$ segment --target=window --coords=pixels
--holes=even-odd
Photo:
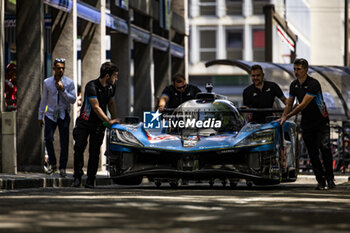
[[[230,59],[234,60],[238,59],[242,59],[243,55],[243,30],[241,29],[230,29],[226,31],[226,36],[227,54],[227,58]]]
[[[256,61],[265,61],[265,33],[264,29],[260,29],[256,28],[258,29],[253,29],[253,60]]]
[[[242,15],[242,0],[226,0],[226,15]]]
[[[269,2],[271,1],[265,0],[253,0],[253,14],[257,15],[260,14],[264,14],[263,9],[264,6],[271,3]]]
[[[211,60],[216,59],[216,30],[210,29],[201,29],[200,32],[200,60],[203,61],[207,61]]]
[[[200,15],[212,16],[216,16],[216,0],[200,0],[199,4],[200,8]]]

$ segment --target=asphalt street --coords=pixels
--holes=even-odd
[[[320,191],[314,190],[315,182],[311,176],[291,183],[265,187],[259,186],[248,187],[241,181],[235,189],[217,183],[211,188],[207,183],[193,183],[173,189],[168,185],[162,185],[159,189],[150,183],[145,183],[140,186],[120,186],[116,185],[98,186],[94,189],[76,188],[66,187],[6,190],[0,190],[0,232],[60,232],[64,233],[79,232],[91,233],[130,232],[140,233],[157,232],[184,233],[211,232],[315,232],[350,232],[350,183],[337,180],[337,189]]]

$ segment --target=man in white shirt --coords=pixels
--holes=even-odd
[[[57,127],[59,128],[60,146],[60,159],[59,161],[60,177],[67,177],[66,168],[68,157],[69,131],[70,119],[69,113],[71,108],[70,105],[75,103],[76,99],[76,94],[73,80],[63,75],[65,67],[65,58],[56,58],[54,62],[54,75],[44,80],[42,97],[40,102],[38,118],[40,127],[45,126],[44,132],[45,144],[49,158],[49,168],[47,172],[48,174],[52,174],[57,170],[56,159],[53,142],[54,133]]]

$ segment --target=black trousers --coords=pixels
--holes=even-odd
[[[100,125],[96,126],[87,125],[80,123],[77,119],[76,126],[73,130],[73,137],[75,141],[74,150],[74,177],[79,179],[83,175],[84,157],[84,152],[87,145],[88,139],[89,137],[89,155],[88,166],[87,171],[88,179],[93,180],[96,178],[96,172],[97,174],[100,153],[100,149],[104,138],[105,127]]]
[[[325,179],[330,180],[334,180],[333,167],[333,160],[331,152],[330,143],[330,131],[329,122],[320,124],[318,128],[303,130],[303,137],[310,159],[312,166],[316,179],[319,183],[325,181]],[[321,151],[323,164],[319,155],[319,151]]]

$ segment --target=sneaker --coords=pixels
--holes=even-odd
[[[336,188],[336,184],[335,184],[334,180],[327,180],[328,187],[329,189],[333,189]]]
[[[74,178],[74,180],[71,186],[72,187],[80,187],[81,185],[81,178]]]
[[[329,188],[327,187],[325,182],[320,182],[322,183],[318,183],[315,189],[316,190],[326,190]]]
[[[85,186],[85,188],[88,188],[93,189],[95,187],[95,183],[94,180],[88,179],[87,180]]]
[[[60,177],[64,178],[67,177],[66,170],[64,169],[60,169]]]
[[[50,175],[54,174],[57,170],[58,169],[54,166],[51,166],[51,164],[46,172],[46,174]]]

